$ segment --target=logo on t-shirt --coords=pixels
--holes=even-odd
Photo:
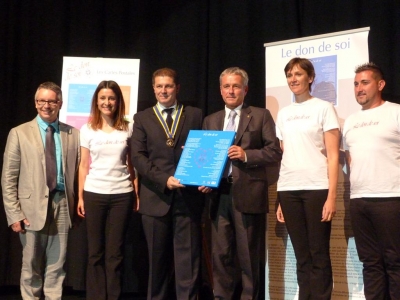
[[[352,127],[356,129],[359,128],[370,126],[374,126],[379,125],[379,122],[381,121],[372,121],[372,120],[368,122],[361,122],[357,123]]]
[[[95,142],[95,145],[112,145],[123,144],[127,141],[123,140],[100,140]]]
[[[287,121],[291,121],[300,120],[308,119],[311,117],[306,115],[302,114],[304,115],[299,115],[289,116],[287,119]]]

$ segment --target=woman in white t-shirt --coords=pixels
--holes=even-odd
[[[79,198],[77,210],[79,216],[86,219],[88,246],[88,259],[86,289],[87,299],[95,300],[100,299],[119,299],[121,292],[121,269],[122,265],[124,240],[129,218],[133,210],[137,188],[137,181],[130,161],[128,145],[132,132],[132,125],[124,119],[125,113],[125,105],[122,91],[115,81],[102,81],[95,90],[92,100],[90,121],[82,127],[80,135],[81,147],[81,160],[79,170]]]
[[[331,223],[336,211],[336,191],[338,172],[339,144],[339,125],[337,115],[332,104],[326,101],[314,97],[310,94],[315,75],[314,67],[309,60],[302,58],[292,58],[284,69],[288,85],[294,96],[294,102],[279,111],[276,124],[277,136],[280,140],[283,154],[278,184],[278,192],[279,206],[276,214],[279,222],[285,222],[294,250],[297,262],[297,279],[299,287],[299,299],[330,299],[332,291],[332,270],[329,249]]]

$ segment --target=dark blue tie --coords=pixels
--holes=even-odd
[[[167,113],[166,122],[168,126],[169,130],[170,128],[170,131],[173,123],[172,113],[174,109],[175,108],[170,108],[162,110]]]

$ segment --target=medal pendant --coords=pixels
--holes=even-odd
[[[167,146],[172,148],[173,146],[174,148],[175,142],[174,144],[174,139],[170,138],[168,138],[166,142],[166,144]]]

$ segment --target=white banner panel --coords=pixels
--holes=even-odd
[[[122,91],[124,97],[126,109],[126,118],[131,122],[137,109],[139,71],[140,59],[134,59],[93,58],[86,57],[63,57],[62,87],[63,97],[63,105],[60,111],[60,120],[77,128],[80,129],[83,124],[87,123],[90,112],[92,97],[96,88],[101,81],[106,80],[112,80],[118,83]]]
[[[312,87],[312,95],[333,103],[339,116],[341,126],[349,115],[361,109],[355,99],[353,85],[355,75],[354,70],[356,66],[369,61],[368,48],[368,39],[369,27],[353,30],[264,44],[266,55],[266,106],[270,111],[275,120],[280,109],[292,103],[294,98],[287,84],[284,67],[293,57],[301,57],[310,59],[315,67],[316,77]],[[334,287],[332,299],[364,299],[362,273],[362,266],[358,259],[350,223],[349,208],[349,180],[345,170],[344,154],[342,151],[340,159],[342,170],[339,175],[339,179],[337,195],[337,213],[332,223],[331,244],[331,254],[334,282]],[[266,299],[298,299],[298,294],[296,267],[296,261],[291,243],[284,224],[280,224],[276,221],[274,200],[277,200],[276,186],[271,186],[269,194],[270,198],[270,213],[268,220],[266,238],[267,242],[266,287]]]

